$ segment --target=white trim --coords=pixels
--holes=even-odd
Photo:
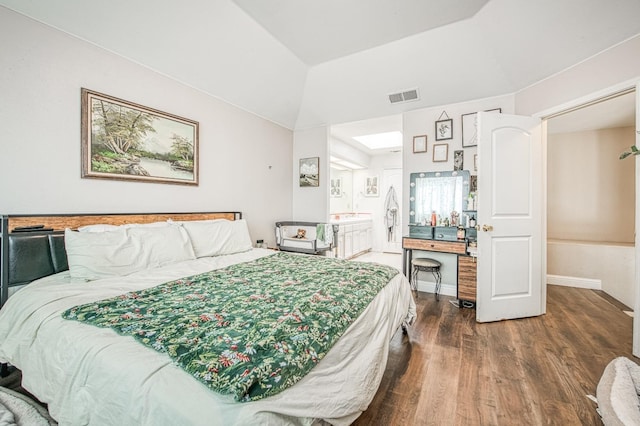
[[[636,76],[636,77],[614,85],[571,100],[562,104],[551,107],[545,110],[539,111],[533,114],[532,117],[537,117],[545,120],[549,117],[563,112],[592,102],[598,99],[603,98],[622,91],[634,88],[640,80],[640,76]]]
[[[592,279],[576,277],[553,275],[547,274],[547,284],[564,286],[588,289],[598,290],[602,290],[602,281],[598,279]]]
[[[588,57],[581,60],[580,61],[558,71],[540,80],[534,82],[527,86],[517,90],[515,93],[519,93],[535,86],[541,83],[552,79],[562,74],[578,67],[605,53],[613,50],[617,48],[638,37],[638,34],[634,34],[626,39],[619,42],[600,51],[595,53]]]
[[[636,187],[635,202],[635,227],[636,231],[635,238],[635,298],[633,306],[634,312],[640,312],[640,235],[637,231],[640,227],[640,156],[635,156],[635,183]],[[633,331],[632,354],[638,358],[640,355],[640,315],[635,315],[633,319]],[[637,131],[640,127],[640,80],[636,85],[636,147],[640,142],[640,135]]]
[[[451,284],[441,283],[440,294],[441,295],[457,297],[457,288],[456,284]],[[418,280],[417,287],[419,292],[435,293],[435,282],[423,281]]]

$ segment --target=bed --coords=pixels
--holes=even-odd
[[[166,284],[204,275],[221,275],[253,263],[306,261],[310,257],[322,262],[356,263],[322,257],[252,248],[246,224],[238,212],[184,214],[132,215],[4,216],[2,222],[2,292],[11,295],[0,311],[0,361],[9,363],[22,371],[23,387],[47,405],[52,417],[62,424],[136,425],[263,424],[277,425],[350,424],[366,409],[376,392],[386,366],[389,342],[401,325],[411,324],[415,316],[415,307],[407,280],[401,273],[394,273],[324,355],[306,374],[280,392],[242,400],[241,396],[216,392],[168,355],[114,329],[69,319],[69,312],[105,301],[122,299],[124,295],[146,294]],[[94,242],[108,239],[119,233],[147,238],[135,249],[144,251],[115,275],[112,268],[92,264],[96,252],[110,248]],[[177,237],[170,244],[144,246],[154,238],[168,222]],[[184,244],[185,228],[194,254],[179,261],[173,247]],[[206,231],[213,222],[225,224],[227,231]],[[20,291],[8,292],[8,287],[20,285]],[[132,256],[125,250],[117,250],[125,258]],[[34,274],[43,276],[32,282],[28,279]],[[98,275],[88,282],[84,277],[88,274]],[[360,274],[370,267],[362,264]],[[78,233],[65,228],[84,229]],[[29,239],[40,242],[24,244]],[[278,256],[294,256],[282,260]],[[155,267],[145,267],[146,261]]]

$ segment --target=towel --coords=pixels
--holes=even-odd
[[[316,226],[316,239],[325,243],[329,245],[333,244],[333,233],[332,226],[328,224],[322,223],[318,223]]]
[[[399,205],[397,200],[397,196],[395,190],[393,186],[391,186],[388,191],[386,196],[385,203],[385,214],[384,218],[388,241],[390,242],[395,240],[395,229],[398,223],[398,215]]]

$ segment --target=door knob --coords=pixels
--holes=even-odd
[[[483,226],[482,224],[482,229],[484,232],[488,232],[493,231],[493,226],[484,224]]]

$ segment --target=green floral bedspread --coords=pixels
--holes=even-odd
[[[395,268],[381,265],[283,253],[279,252],[270,256],[170,282],[148,289],[72,308],[62,314],[64,318],[113,329],[120,334],[132,336],[144,345],[169,355],[175,363],[213,390],[225,394],[232,394],[237,401],[258,400],[275,394],[294,384],[317,364],[381,289],[399,272]]]

